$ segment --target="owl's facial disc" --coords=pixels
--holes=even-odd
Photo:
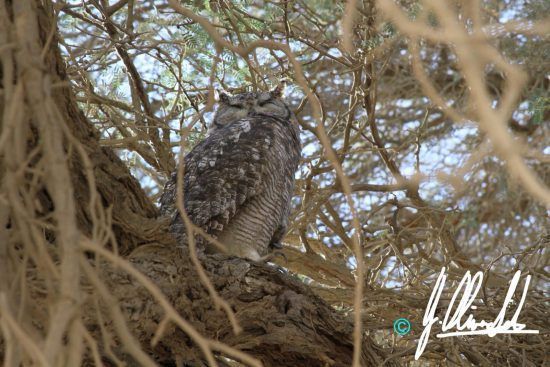
[[[247,99],[241,97],[241,95],[232,96],[223,92],[218,92],[218,106],[211,128],[213,130],[220,128],[229,124],[234,121],[240,120],[248,115],[251,107],[251,103],[247,101]]]
[[[285,119],[290,118],[290,111],[283,100],[280,97],[280,95],[272,92],[264,92],[262,93],[258,93],[253,110],[257,114],[261,114],[278,118]]]
[[[269,116],[277,118],[286,119],[290,118],[291,114],[288,108],[281,98],[281,91],[277,88],[270,92],[248,93],[243,93],[232,96],[223,92],[218,92],[218,107],[211,127],[213,130],[226,126],[231,123],[242,119],[248,116],[256,114]]]

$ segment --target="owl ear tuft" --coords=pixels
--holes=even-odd
[[[286,80],[281,80],[277,86],[269,92],[273,98],[279,98],[283,97],[285,88],[288,83],[288,81]]]
[[[228,103],[229,101],[230,96],[222,90],[218,90],[220,89],[216,90],[217,94],[217,100],[222,103]]]

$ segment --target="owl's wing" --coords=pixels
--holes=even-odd
[[[197,146],[184,158],[184,203],[187,214],[193,223],[208,231],[213,230],[221,230],[235,214],[237,210],[243,203],[264,190],[267,167],[267,160],[266,153],[271,146],[270,131],[269,127],[258,122],[252,117],[237,121],[221,129],[216,130]],[[181,222],[181,217],[175,204],[177,178],[175,172],[169,181],[161,198],[161,213],[165,215],[172,215],[172,226],[178,226]]]

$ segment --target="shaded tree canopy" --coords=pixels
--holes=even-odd
[[[545,1],[324,1],[264,1],[0,0],[0,357],[6,366],[30,365],[335,366],[543,365],[548,362],[548,261],[550,189],[549,151],[549,3]],[[226,256],[197,254],[193,247],[177,248],[158,212],[157,200],[167,179],[182,158],[206,134],[215,103],[215,88],[231,92],[268,90],[283,78],[291,82],[285,94],[301,125],[303,157],[297,177],[289,228],[277,267]],[[484,285],[475,302],[475,319],[493,321],[503,304],[513,274],[520,269],[523,276],[511,304],[519,305],[527,275],[531,280],[519,321],[541,334],[435,338],[442,326],[434,325],[426,350],[417,362],[414,357],[428,300],[442,266],[449,274],[438,313],[442,317],[464,272],[484,271]],[[411,334],[398,337],[391,323],[402,316],[412,321]]]

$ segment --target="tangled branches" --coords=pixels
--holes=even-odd
[[[548,296],[548,190],[548,83],[546,2],[519,4],[492,1],[349,1],[344,4],[320,1],[248,2],[211,1],[203,3],[111,1],[63,1],[1,0],[0,11],[0,355],[6,365],[161,364],[281,366],[310,365],[542,365],[547,362]],[[300,121],[305,155],[298,176],[290,231],[285,239],[283,271],[221,256],[196,259],[192,251],[176,249],[154,205],[166,177],[176,166],[176,153],[187,150],[205,135],[216,87],[264,89],[284,76],[295,83],[288,97]],[[484,271],[486,281],[476,305],[476,319],[493,320],[505,297],[509,281],[517,270],[534,277],[519,320],[542,335],[481,337],[432,338],[419,362],[413,359],[426,305],[439,271],[445,265],[450,279],[440,301],[446,306],[465,271]],[[412,334],[400,338],[391,331],[392,320],[405,316],[412,322]]]

